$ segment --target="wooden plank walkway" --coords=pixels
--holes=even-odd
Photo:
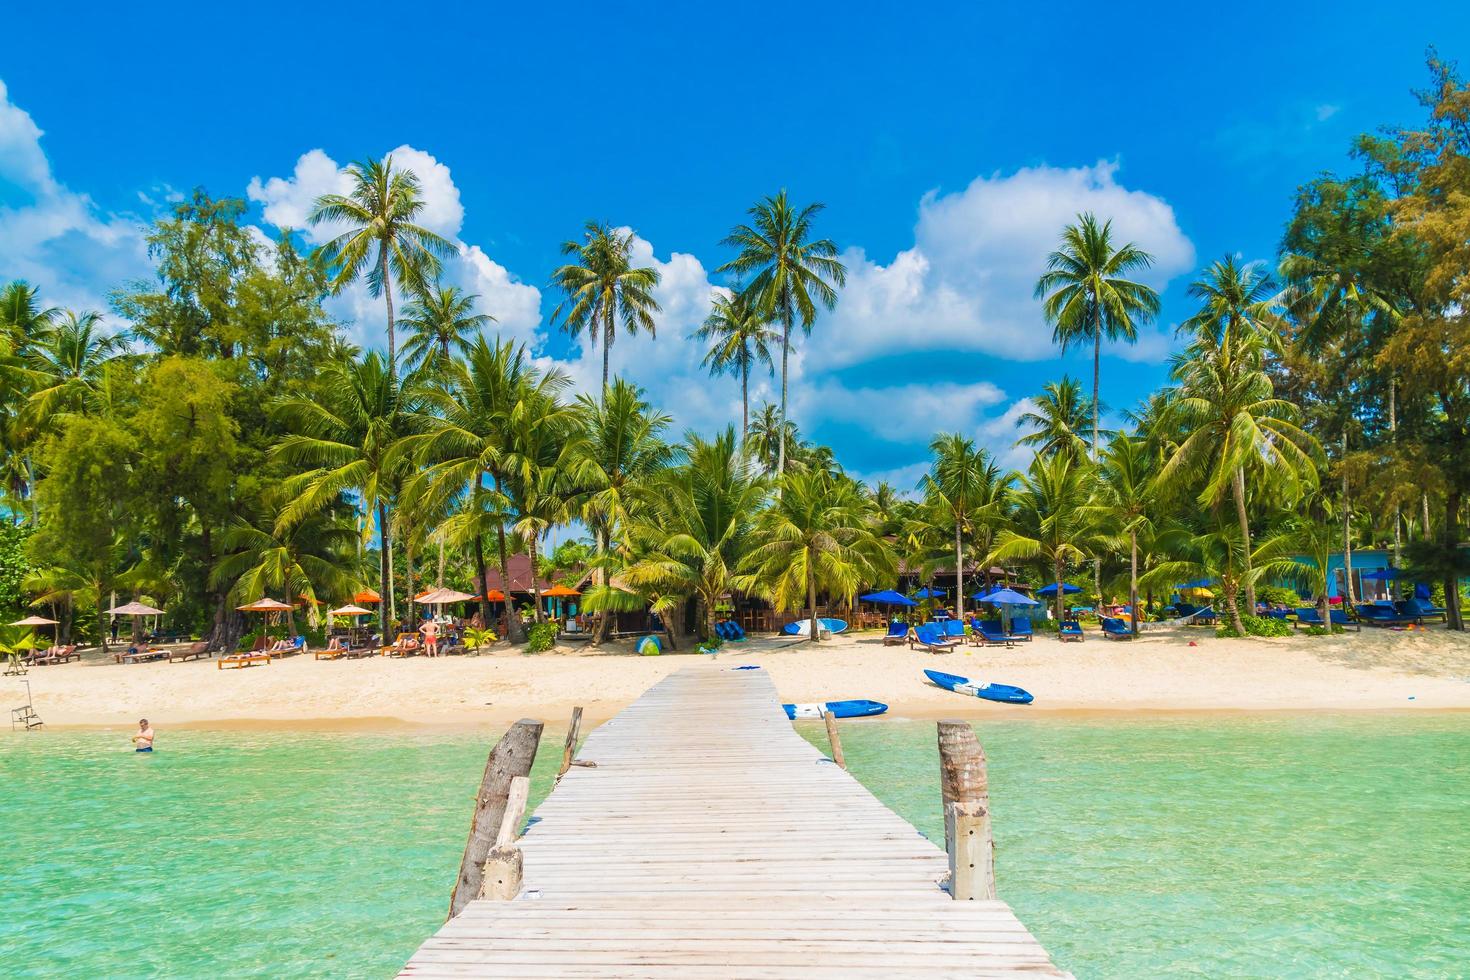
[[[588,737],[579,755],[597,768],[573,768],[539,808],[519,845],[524,855],[524,885],[515,901],[476,900],[423,945],[402,972],[411,977],[629,977],[748,978],[829,977],[1066,977],[1002,901],[955,902],[939,887],[948,870],[946,855],[797,734],[781,709],[765,670],[735,671],[726,664],[703,663],[670,675]]]

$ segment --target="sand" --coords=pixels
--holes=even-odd
[[[1010,649],[966,647],[944,656],[883,645],[877,632],[851,634],[820,643],[758,638],[723,649],[717,663],[758,664],[769,670],[783,699],[795,702],[867,697],[888,703],[893,715],[978,717],[1052,712],[1470,710],[1470,636],[1436,628],[1412,632],[1373,630],[1330,637],[1226,640],[1201,627],[1145,634],[1132,642],[1108,641],[1093,633],[1080,645],[1043,637]],[[476,657],[316,661],[307,654],[241,670],[218,670],[214,661],[118,665],[93,650],[81,662],[32,668],[27,676],[36,708],[49,727],[131,726],[144,715],[160,726],[387,729],[424,726],[493,727],[527,716],[559,724],[580,703],[591,722],[605,720],[660,678],[703,657],[690,652],[640,657],[623,644],[593,651],[582,645],[530,656],[501,644]],[[1027,688],[1037,700],[1027,708],[993,704],[935,688],[920,673],[924,667]],[[11,706],[24,702],[24,685],[7,676],[0,685]]]

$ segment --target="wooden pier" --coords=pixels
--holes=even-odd
[[[419,949],[401,974],[410,977],[616,977],[761,978],[1066,976],[1002,901],[955,901],[944,886],[950,858],[794,731],[764,670],[732,670],[730,664],[703,663],[672,674],[587,738],[578,756],[595,767],[571,766],[517,843],[523,877],[509,902],[476,897]]]

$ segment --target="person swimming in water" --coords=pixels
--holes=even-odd
[[[155,738],[155,733],[147,719],[141,719],[139,723],[139,732],[132,737],[136,752],[152,752]]]

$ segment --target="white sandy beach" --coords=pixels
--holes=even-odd
[[[1367,631],[1331,637],[1225,640],[1204,629],[1181,628],[1120,643],[1090,633],[1085,642],[1064,644],[1046,636],[1010,649],[966,647],[944,656],[882,645],[879,633],[859,633],[816,644],[763,638],[724,647],[718,662],[759,664],[770,671],[782,697],[793,702],[865,697],[887,702],[894,716],[975,716],[1056,711],[1470,710],[1470,637],[1436,628],[1417,632]],[[117,665],[93,650],[80,662],[31,669],[28,676],[37,710],[49,726],[129,726],[145,715],[161,726],[349,728],[433,725],[494,726],[525,716],[557,723],[580,703],[591,721],[606,719],[664,675],[694,661],[698,653],[635,656],[624,643],[595,651],[582,646],[527,656],[502,644],[478,657],[316,661],[307,654],[241,670],[218,670],[214,661]],[[928,668],[1025,687],[1035,695],[1035,704],[1021,709],[967,698],[928,685],[921,671]],[[12,703],[24,700],[19,679],[7,677],[3,685]]]

